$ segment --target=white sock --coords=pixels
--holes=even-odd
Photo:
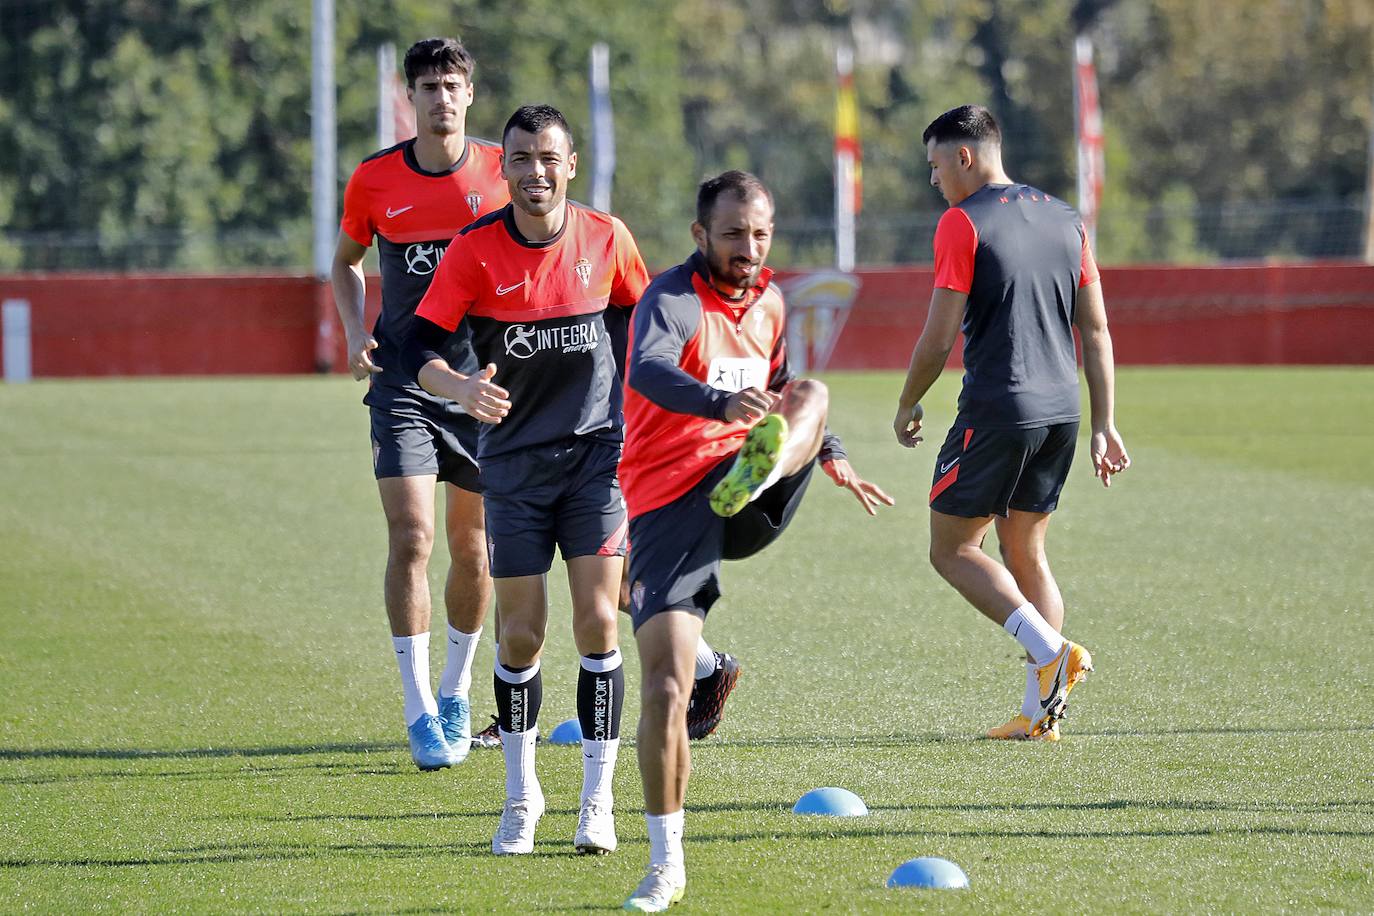
[[[584,779],[580,800],[582,807],[593,801],[608,808],[613,804],[612,782],[617,759],[620,738],[601,741],[582,739]]]
[[[483,629],[479,627],[475,633],[468,634],[456,629],[450,624],[448,628],[448,648],[446,664],[440,682],[439,693],[440,697],[467,696],[471,685],[471,665]]]
[[[536,740],[538,733],[535,727],[522,732],[512,733],[499,729],[506,768],[506,794],[508,799],[532,799],[542,797],[542,792],[535,770],[535,756]]]
[[[683,847],[684,811],[680,810],[662,815],[646,814],[646,818],[651,847],[651,865],[668,865],[680,869],[685,869],[685,860]]]
[[[696,653],[696,657],[694,678],[698,680],[709,676],[716,670],[717,661],[715,652],[703,637],[699,637]]]
[[[1035,661],[1039,665],[1044,665],[1055,657],[1064,643],[1063,637],[1047,623],[1032,604],[1028,602],[1012,612],[1003,626],[1006,631],[1012,635]]]
[[[393,636],[392,639],[400,672],[404,698],[404,713],[407,726],[414,724],[423,714],[437,715],[437,705],[430,688],[429,677],[429,652],[430,634],[426,632],[410,636]]]
[[[1026,666],[1026,684],[1021,711],[1022,715],[1032,720],[1040,713],[1038,666],[1028,662]]]

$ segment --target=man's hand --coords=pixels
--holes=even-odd
[[[467,414],[482,422],[492,424],[500,423],[510,410],[509,391],[490,381],[496,372],[496,366],[489,363],[486,367],[459,383],[455,399]]]
[[[1105,488],[1110,486],[1112,476],[1130,467],[1131,462],[1119,433],[1113,425],[1092,434],[1090,445],[1090,454],[1095,476],[1100,478]]]
[[[349,338],[347,342],[347,348],[349,356],[349,367],[354,380],[362,380],[373,374],[378,374],[383,370],[374,364],[369,353],[378,347],[378,342],[372,335],[366,334],[359,339]]]
[[[919,443],[923,441],[923,437],[917,434],[921,431],[924,412],[919,402],[908,408],[899,405],[893,426],[898,443],[907,448],[913,448]]]
[[[781,395],[751,387],[734,393],[727,399],[724,415],[725,421],[731,423],[741,421],[756,422],[771,413],[781,401]]]
[[[822,469],[832,480],[838,486],[849,489],[870,516],[875,516],[878,505],[894,506],[896,501],[875,484],[865,481],[856,474],[846,459],[837,459],[822,462]]]

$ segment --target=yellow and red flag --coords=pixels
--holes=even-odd
[[[861,147],[859,136],[859,112],[852,71],[852,50],[843,47],[836,56],[838,87],[836,102],[835,127],[835,151],[837,170],[838,192],[846,197],[850,212],[857,214],[862,210],[862,180]]]

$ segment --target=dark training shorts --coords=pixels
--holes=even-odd
[[[734,460],[733,454],[722,459],[697,485],[674,501],[630,520],[629,580],[631,584],[631,613],[635,630],[653,615],[671,609],[688,610],[704,618],[720,595],[719,576],[721,561],[743,559],[763,550],[782,534],[800,505],[816,460],[791,476],[778,481],[736,515],[728,519],[715,515],[707,501],[712,488],[728,471]]]
[[[374,473],[377,479],[426,475],[435,475],[439,481],[452,483],[469,492],[480,493],[476,461],[479,422],[461,411],[455,404],[422,400],[401,389],[375,385],[364,399],[370,410]]]
[[[1046,514],[1055,510],[1073,459],[1079,422],[1075,421],[1022,429],[974,429],[956,421],[937,457],[930,500],[932,510],[956,517],[977,518],[996,514],[1005,517],[1010,509]]]
[[[582,556],[624,557],[626,546],[626,510],[616,474],[620,455],[620,445],[579,437],[555,444],[532,447],[483,461],[481,473],[491,574],[495,579],[545,574],[551,567],[555,544],[565,560]]]

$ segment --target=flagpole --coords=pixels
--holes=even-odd
[[[593,208],[605,212],[610,212],[613,181],[615,169],[615,143],[609,81],[609,47],[603,41],[592,45],[590,57],[590,77],[589,81],[593,163],[591,200]]]
[[[847,44],[839,44],[835,54],[838,93],[835,160],[835,262],[837,270],[847,273],[853,271],[855,264],[855,164],[852,146],[841,141],[841,131],[847,126],[840,123],[839,112],[845,103],[844,92],[852,93],[853,51]]]
[[[377,49],[378,92],[377,143],[379,149],[387,149],[396,144],[395,96],[394,88],[396,60],[396,48],[393,43],[387,42],[379,45]]]

